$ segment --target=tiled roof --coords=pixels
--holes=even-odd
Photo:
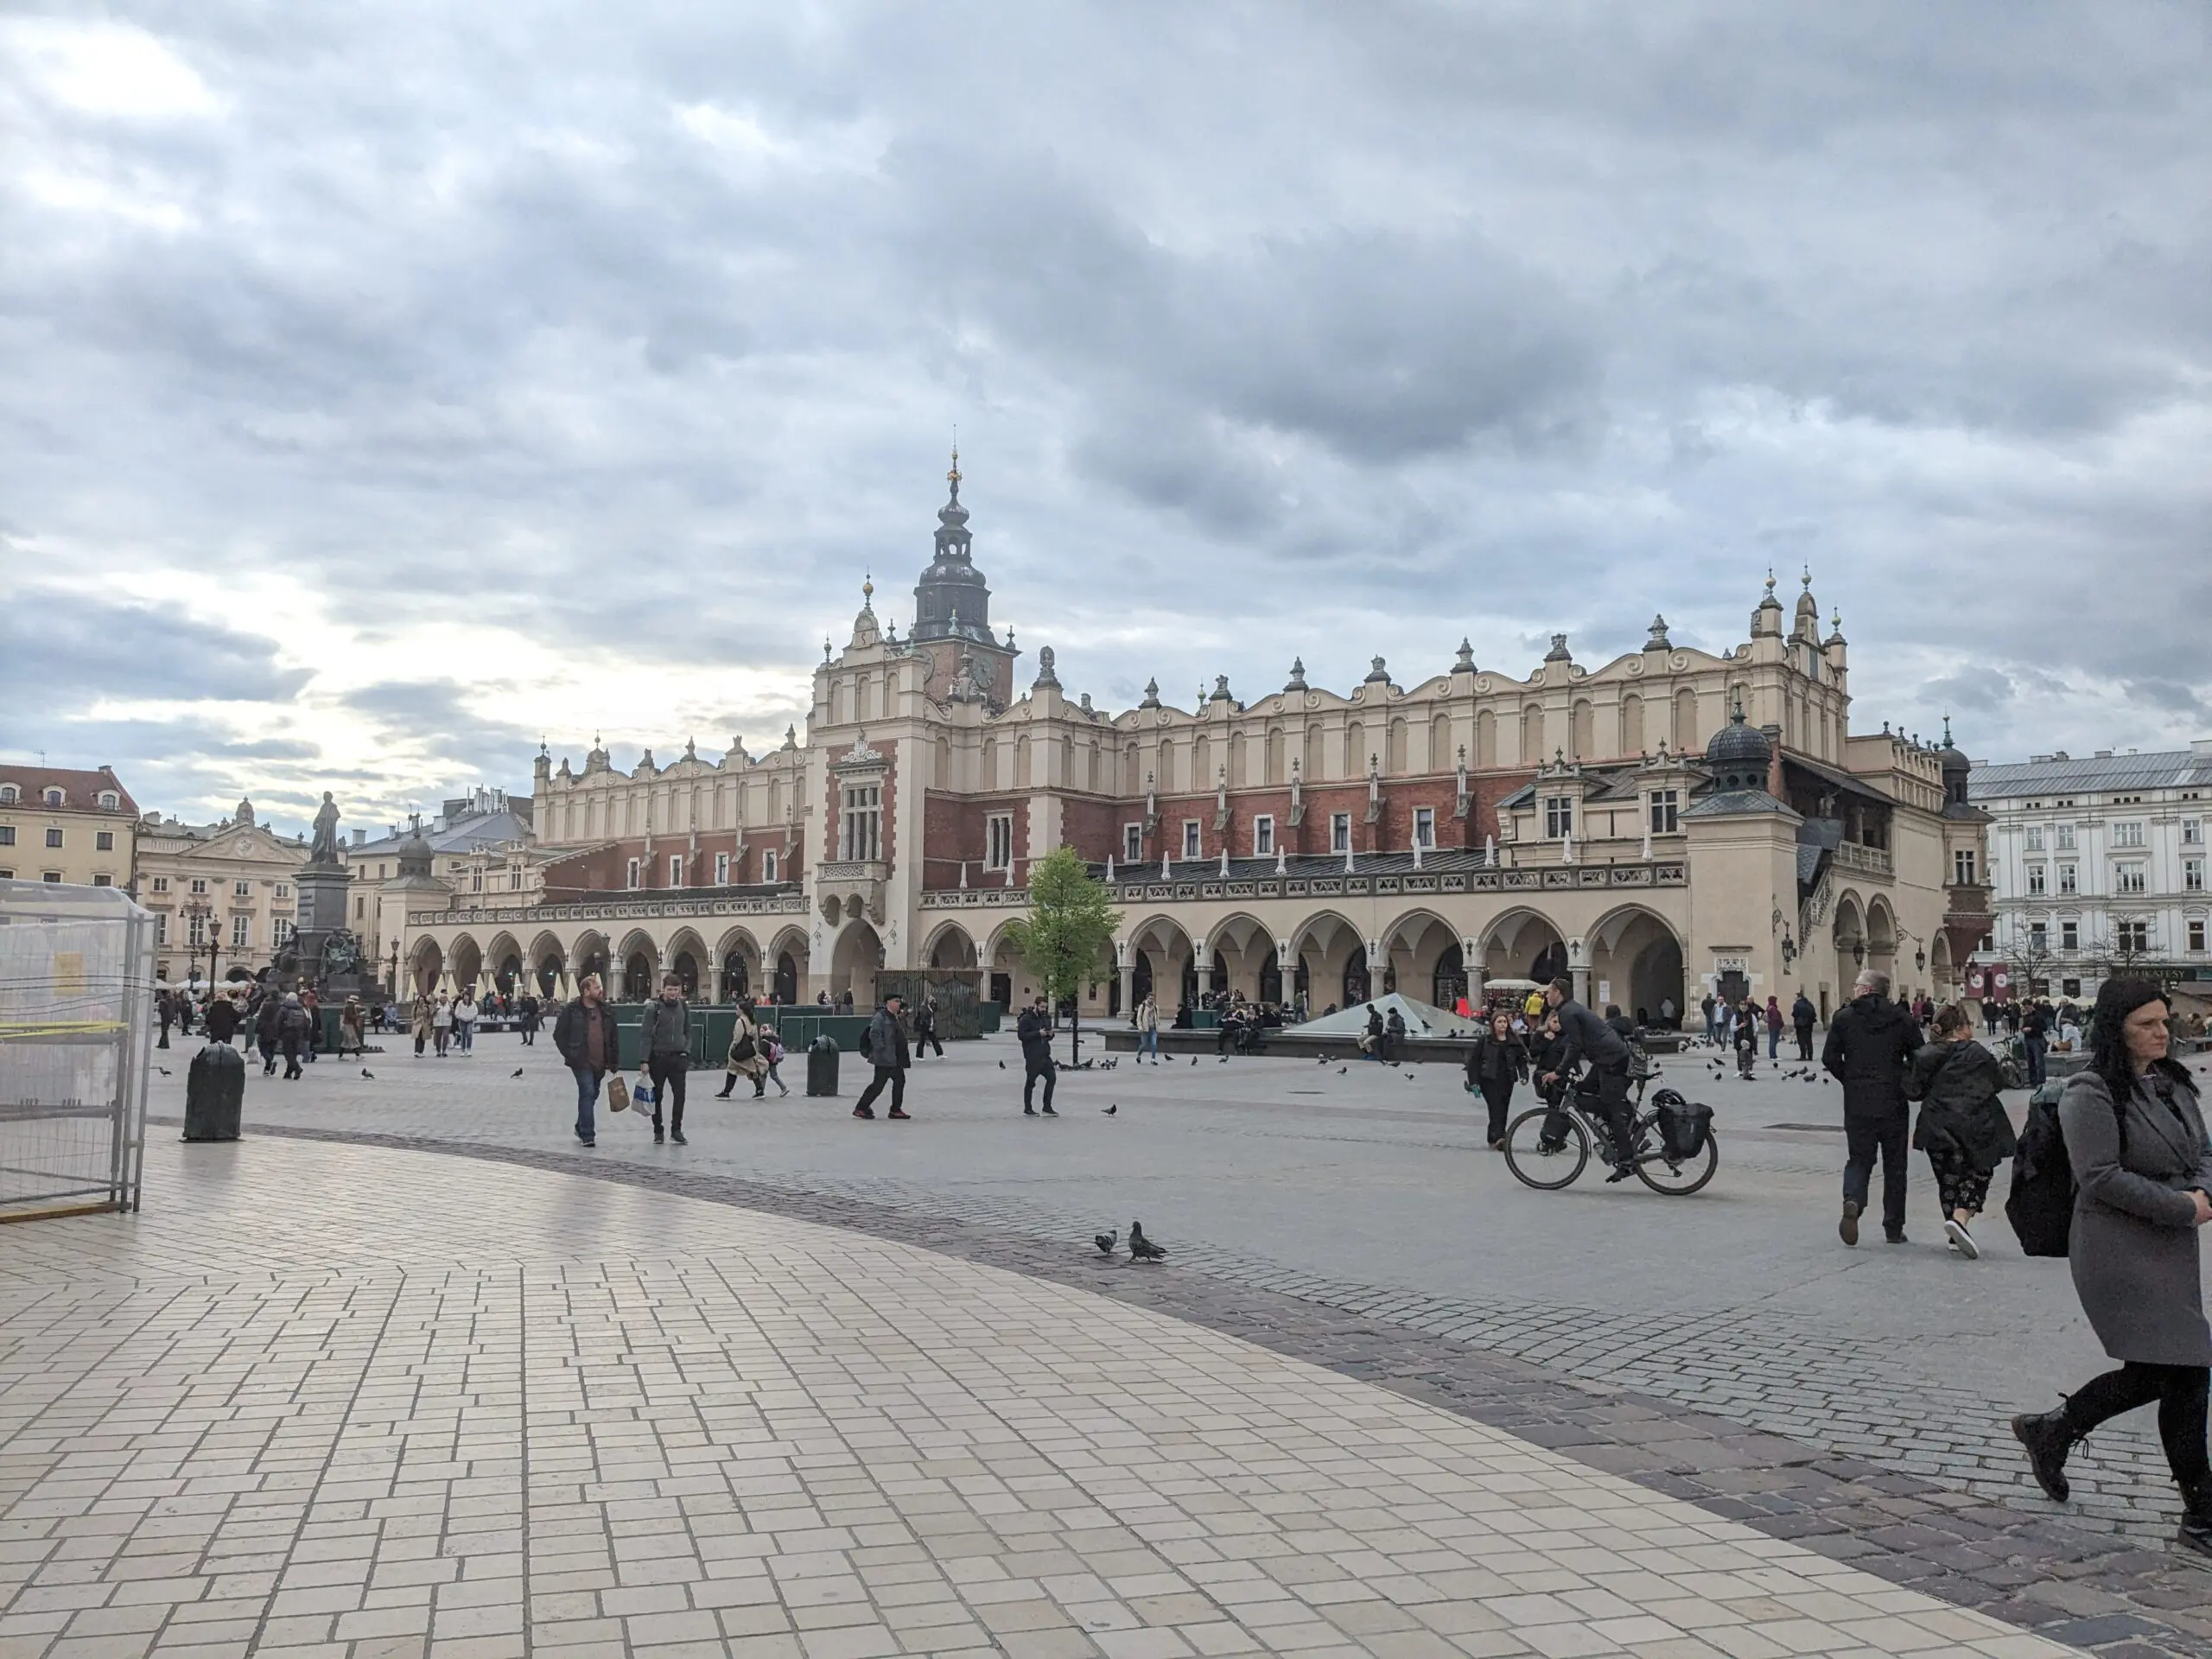
[[[130,793],[111,772],[0,764],[0,783],[12,783],[20,789],[22,806],[41,805],[45,789],[59,786],[64,792],[64,807],[76,810],[95,810],[99,792],[113,790],[119,797],[117,812],[137,818],[140,811]]]
[[[1969,800],[1980,801],[2027,798],[2050,793],[2106,792],[2122,790],[2212,786],[2212,754],[2184,750],[2048,760],[1995,766],[1977,764],[1969,777]]]

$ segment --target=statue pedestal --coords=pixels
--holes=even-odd
[[[296,935],[292,946],[302,969],[295,979],[313,982],[326,938],[349,925],[347,912],[350,879],[343,865],[317,861],[303,866],[296,877],[298,896]],[[287,990],[297,988],[296,983],[284,987]],[[321,993],[328,995],[327,986]]]

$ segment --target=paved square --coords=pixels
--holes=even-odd
[[[0,1643],[11,1659],[289,1649],[357,1656],[747,1652],[845,1659],[905,1653],[1147,1656],[1252,1652],[1511,1655],[2040,1654],[2064,1649],[1456,1415],[1116,1300],[868,1237],[621,1185],[467,1160],[264,1136],[233,1145],[153,1144],[148,1211],[8,1229],[0,1264]]]

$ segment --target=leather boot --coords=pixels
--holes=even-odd
[[[2183,1489],[2185,1508],[2177,1538],[2182,1546],[2204,1555],[2212,1556],[2212,1479],[2204,1479]]]
[[[2068,1426],[2063,1407],[2044,1414],[2016,1415],[2012,1421],[2012,1431],[2026,1450],[2034,1477],[2045,1495],[2056,1503],[2067,1503],[2070,1497],[2070,1485],[2064,1471],[2066,1459],[2076,1438]]]

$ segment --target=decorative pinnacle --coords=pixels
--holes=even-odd
[[[951,467],[946,477],[953,493],[957,496],[957,486],[962,480],[962,475],[958,467],[958,450],[956,438],[951,449]]]
[[[1947,748],[1954,747],[1948,715],[1947,711],[1943,716],[1943,746]]]
[[[862,589],[864,602],[864,609],[872,608],[872,597],[874,590],[871,571],[865,575]]]
[[[1808,562],[1801,569],[1801,581],[1805,592],[1809,593],[1811,580]]]
[[[1771,597],[1776,583],[1776,579],[1772,567],[1770,567],[1764,583],[1765,590],[1768,596]]]

